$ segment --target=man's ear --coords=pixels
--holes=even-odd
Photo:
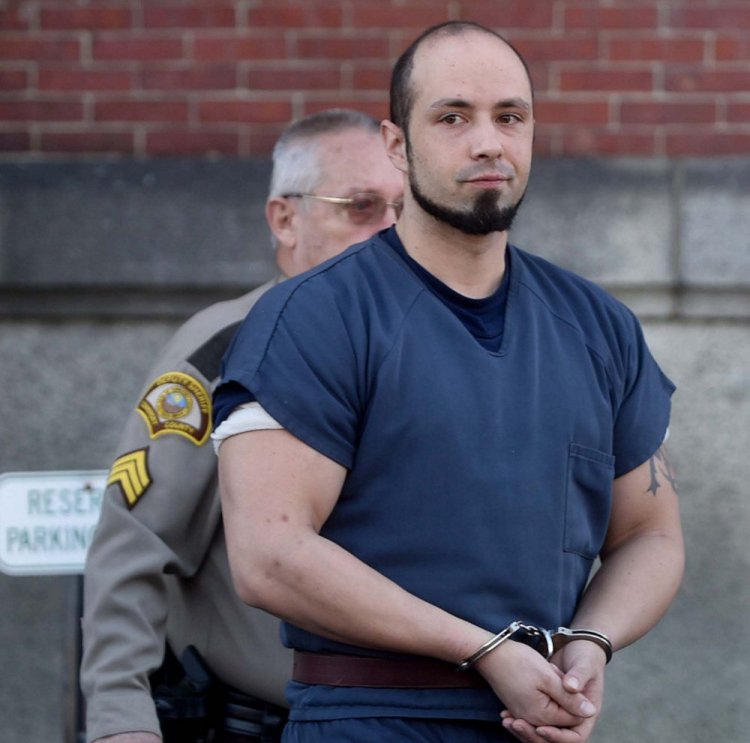
[[[382,135],[387,154],[393,165],[400,171],[404,173],[408,172],[408,163],[406,155],[406,148],[405,137],[402,129],[389,120],[383,120],[381,123],[381,135]]]
[[[270,197],[266,203],[265,211],[267,222],[277,245],[277,250],[291,251],[296,246],[296,231],[295,227],[296,213],[296,208],[291,199],[280,197]]]

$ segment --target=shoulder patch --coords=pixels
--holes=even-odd
[[[133,508],[141,497],[145,494],[152,483],[152,479],[148,468],[147,459],[148,447],[127,453],[118,458],[113,464],[107,480],[107,487],[115,484],[119,486],[129,509]]]
[[[200,447],[207,439],[210,432],[211,410],[211,397],[203,385],[192,376],[179,372],[169,372],[158,377],[151,385],[139,403],[137,409],[144,419],[149,430],[150,438],[154,439],[163,434],[177,434],[186,438]]]

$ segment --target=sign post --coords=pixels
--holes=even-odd
[[[0,475],[0,572],[13,576],[75,575],[75,593],[71,598],[72,644],[64,654],[68,666],[64,694],[64,738],[67,743],[76,743],[83,739],[83,701],[79,690],[78,675],[81,657],[82,574],[84,570],[86,556],[99,515],[106,483],[107,471],[90,470],[84,471],[13,472]]]

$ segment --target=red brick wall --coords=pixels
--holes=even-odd
[[[282,125],[292,117],[333,105],[353,106],[386,116],[389,68],[402,49],[423,27],[449,19],[471,19],[496,28],[514,42],[530,63],[537,91],[538,155],[589,155],[692,156],[750,154],[750,0],[89,0],[0,0],[0,154],[34,153],[41,156],[100,153],[146,156],[219,153],[230,155],[266,154]]]

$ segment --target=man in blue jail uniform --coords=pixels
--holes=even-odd
[[[284,741],[504,741],[572,743],[588,740],[601,709],[605,665],[615,651],[644,635],[667,610],[681,580],[684,555],[674,479],[663,449],[674,387],[654,362],[633,313],[593,284],[507,243],[508,231],[526,189],[532,160],[534,101],[527,66],[514,48],[497,34],[474,23],[453,22],[428,29],[403,53],[392,72],[390,120],[381,124],[387,151],[406,183],[403,210],[396,225],[268,293],[250,313],[225,357],[221,384],[215,395],[215,428],[228,549],[235,587],[243,599],[284,619],[284,642],[295,650],[294,676],[286,692],[291,709]],[[594,558],[602,565],[587,585]]]

